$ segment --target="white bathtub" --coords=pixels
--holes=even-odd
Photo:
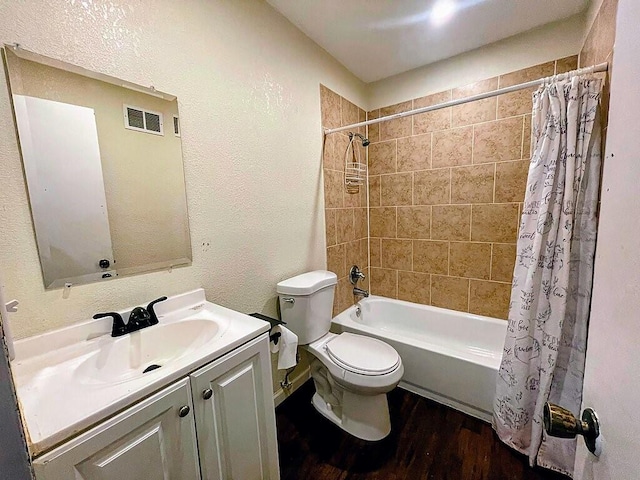
[[[381,297],[371,296],[334,317],[332,329],[339,332],[351,332],[378,338],[393,346],[401,356],[405,371],[400,387],[436,401],[486,421],[490,421],[497,373],[500,364],[506,331],[507,321]]]

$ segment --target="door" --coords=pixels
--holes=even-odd
[[[232,353],[192,374],[192,384],[202,476],[207,480],[239,479],[246,480],[279,479],[277,443],[268,341],[268,336],[264,334],[257,339],[239,348]]]
[[[619,0],[612,75],[611,96],[606,151],[604,162],[601,206],[594,273],[594,282],[584,384],[583,407],[595,408],[600,420],[603,441],[601,458],[591,456],[580,439],[575,471],[575,479],[622,480],[640,479],[639,453],[640,447],[638,408],[640,404],[640,358],[637,353],[640,342],[640,252],[638,241],[640,234],[640,130],[638,119],[640,112],[640,45],[638,41],[638,26],[640,22],[640,3],[636,0]]]
[[[194,418],[192,409],[189,381],[186,378],[159,392],[52,451],[38,458],[33,462],[37,480],[142,480],[167,480],[172,479],[193,480],[200,479]]]
[[[100,260],[105,259],[113,264],[113,255],[97,130],[94,109],[22,95],[14,95],[13,100],[38,247],[46,286],[62,286],[78,277],[98,279],[108,271],[99,266]]]

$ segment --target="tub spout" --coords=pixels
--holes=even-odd
[[[353,295],[356,296],[365,297],[365,298],[369,296],[369,292],[366,290],[361,289],[357,287],[354,287],[353,291]]]

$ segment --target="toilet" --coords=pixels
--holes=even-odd
[[[400,357],[394,348],[382,341],[369,337],[347,333],[338,334],[330,332],[333,303],[337,277],[334,273],[327,271],[313,271],[290,278],[277,284],[282,320],[286,323],[286,327],[298,336],[299,345],[311,354],[310,367],[316,390],[312,402],[317,411],[347,432],[361,439],[372,441],[381,440],[390,433],[391,427],[386,393],[396,387],[402,377],[404,370]]]

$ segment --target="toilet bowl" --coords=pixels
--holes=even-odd
[[[390,419],[386,393],[396,387],[402,377],[404,370],[400,356],[391,346],[377,339],[349,333],[338,334],[329,332],[334,292],[337,278],[334,273],[326,271],[316,271],[302,274],[279,283],[277,289],[279,294],[282,317],[288,328],[298,335],[300,346],[311,354],[310,369],[316,389],[312,402],[317,411],[344,430],[361,439],[375,441],[386,437],[390,432]]]

